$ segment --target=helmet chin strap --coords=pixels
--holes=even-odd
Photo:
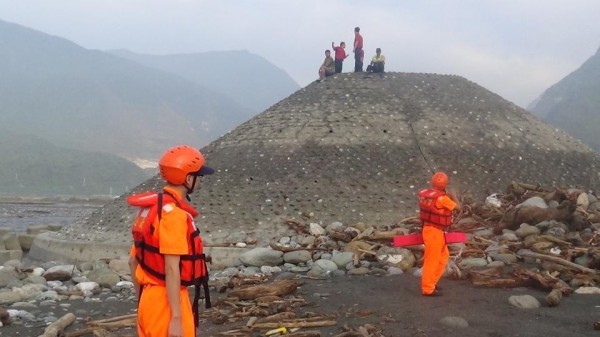
[[[189,195],[190,194],[192,193],[196,184],[197,180],[197,176],[195,175],[194,174],[191,187],[188,187],[187,182],[185,186],[187,191],[186,195],[186,199],[187,201],[191,201],[191,199]]]

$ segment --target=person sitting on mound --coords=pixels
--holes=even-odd
[[[319,69],[319,77],[318,81],[321,81],[327,77],[333,75],[335,72],[334,60],[331,56],[331,54],[330,50],[326,50],[325,53],[325,58],[323,63]]]
[[[370,64],[367,67],[367,72],[378,73],[382,73],[384,72],[385,62],[385,56],[381,54],[381,48],[377,48],[376,51],[376,55],[374,55],[372,59]]]

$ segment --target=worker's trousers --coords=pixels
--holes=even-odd
[[[436,226],[430,225],[424,225],[422,231],[425,248],[424,255],[424,259],[422,271],[422,277],[421,288],[422,294],[429,294],[433,293],[439,280],[444,273],[449,257],[449,252],[445,240],[445,234],[443,230]]]

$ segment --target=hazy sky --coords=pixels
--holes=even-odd
[[[347,52],[351,53],[354,26],[360,26],[365,43],[365,57],[370,59],[376,47],[380,47],[387,59],[386,71],[439,73],[462,75],[524,108],[547,88],[576,69],[600,48],[600,0],[374,0],[364,1],[342,0],[18,0],[0,0],[0,19],[66,38],[86,48],[102,50],[124,48],[137,52],[155,54],[187,53],[223,50],[246,50],[261,55],[284,70],[303,87],[317,78],[317,70],[323,59],[323,51],[331,46],[331,41],[348,43]],[[344,71],[353,70],[353,60],[351,55],[344,64]]]

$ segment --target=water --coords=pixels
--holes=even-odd
[[[96,204],[66,203],[56,202],[58,203],[20,203],[0,202],[0,228],[13,229],[19,232],[25,232],[29,226],[36,225],[49,225],[49,224],[61,226],[72,223],[90,214],[101,206]]]

